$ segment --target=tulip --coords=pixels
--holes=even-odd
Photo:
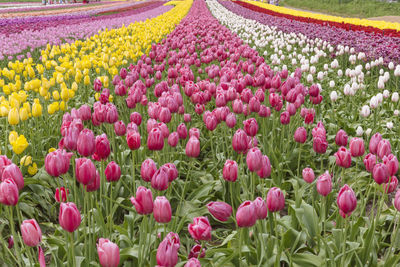
[[[198,138],[194,137],[190,137],[187,143],[185,151],[187,156],[189,157],[193,157],[195,158],[199,156],[200,152],[200,142]]]
[[[294,140],[299,143],[303,143],[302,144],[306,142],[307,138],[307,132],[305,128],[304,127],[301,127],[297,128],[294,134]]]
[[[167,173],[169,182],[171,182],[177,178],[178,176],[178,171],[176,167],[173,163],[167,163],[162,166],[162,167]]]
[[[201,216],[203,217],[197,217],[193,219],[193,223],[188,225],[188,230],[192,238],[196,240],[211,240],[211,230],[212,232],[211,226],[207,218],[208,217]]]
[[[249,227],[253,226],[256,222],[257,218],[256,208],[253,202],[246,200],[248,201],[245,201],[239,206],[237,210],[236,217],[237,225],[240,227]]]
[[[142,215],[151,214],[153,211],[153,199],[151,190],[146,188],[142,186],[141,186],[137,188],[136,197],[132,197],[130,198],[131,202],[135,207],[137,212]]]
[[[258,130],[259,127],[257,122],[255,118],[251,118],[244,121],[243,122],[244,127],[243,128],[247,135],[253,137],[257,134]]]
[[[389,172],[387,166],[383,163],[379,163],[375,165],[372,172],[373,178],[376,182],[378,184],[386,183],[388,181],[389,177]]]
[[[261,220],[266,218],[267,217],[267,213],[268,211],[266,203],[261,197],[257,197],[253,202],[255,208],[257,219],[261,219]]]
[[[72,157],[72,153],[68,153],[64,150],[62,150],[58,149],[58,150],[52,152],[48,154],[47,155],[45,159],[45,168],[48,174],[54,177],[55,177],[59,176],[68,172],[70,165],[70,158]]]
[[[187,113],[185,113],[184,116],[184,122],[187,123],[191,121],[191,114]]]
[[[88,129],[83,129],[79,134],[77,141],[77,150],[80,155],[86,157],[91,156],[95,151],[95,137],[92,131]]]
[[[163,191],[167,189],[168,187],[168,182],[169,182],[167,169],[165,167],[161,167],[160,169],[155,172],[151,180],[151,186],[155,189],[161,191]]]
[[[8,249],[9,249],[13,248],[14,244],[14,240],[13,236],[10,236],[8,240]]]
[[[118,164],[113,161],[111,161],[107,166],[105,170],[105,175],[108,182],[118,181],[120,178],[121,174],[121,170]]]
[[[107,140],[107,135],[103,133],[102,135],[96,136],[95,143],[95,153],[98,158],[98,159],[103,160],[101,159],[106,159],[109,155],[111,151],[110,150],[110,144],[108,138]]]
[[[42,234],[40,226],[38,224],[35,219],[32,219],[28,220],[24,220],[21,225],[21,227],[20,227],[23,240],[24,243],[28,246],[32,247],[36,247],[40,242],[42,238]]]
[[[158,266],[172,267],[176,265],[178,261],[178,252],[180,245],[180,243],[179,238],[177,234],[170,232],[159,245],[157,251],[156,257]]]
[[[232,213],[232,207],[228,204],[224,202],[211,202],[207,204],[208,211],[213,215],[213,217],[220,221],[224,221],[223,222],[228,220]]]
[[[332,180],[331,176],[327,170],[326,172],[318,177],[316,185],[318,193],[323,196],[326,196],[331,192],[332,188]]]
[[[18,110],[17,108],[13,108],[9,111],[8,116],[8,123],[11,125],[17,125],[19,122],[19,115]]]
[[[345,218],[351,215],[351,214],[355,209],[357,205],[357,201],[356,196],[353,190],[346,184],[340,189],[337,199],[337,204],[339,208],[339,212],[342,217]]]
[[[86,185],[86,191],[89,192],[97,191],[100,187],[100,175],[98,171],[96,169],[96,174],[95,179],[94,179],[89,183]]]
[[[168,140],[168,144],[172,147],[176,147],[179,141],[179,134],[177,132],[173,132],[169,135]]]
[[[396,176],[391,176],[388,181],[387,183],[383,184],[383,186],[384,192],[389,193],[387,194],[391,193],[397,188],[398,184],[398,180]]]
[[[274,187],[270,189],[267,195],[267,199],[266,200],[268,209],[270,212],[274,212],[279,211],[284,209],[285,204],[285,200],[283,192],[278,188],[276,187]]]
[[[65,202],[67,201],[67,197],[69,193],[69,190],[64,187],[59,187],[61,188],[56,188],[55,196],[55,200],[58,202]]]
[[[336,159],[336,165],[337,165],[344,168],[349,168],[351,165],[351,155],[349,151],[344,147],[340,147],[339,149],[334,155]]]
[[[391,154],[391,145],[389,141],[385,139],[383,139],[378,143],[377,150],[377,154],[379,157],[379,158],[383,159],[384,156],[389,156],[387,155]]]
[[[246,151],[248,147],[247,136],[247,135],[244,130],[240,129],[238,129],[235,133],[232,139],[232,145],[234,150],[238,153]]]
[[[141,123],[142,122],[142,118],[141,114],[137,112],[134,112],[130,114],[130,122],[132,122],[139,126]]]
[[[282,112],[280,116],[280,120],[281,124],[286,125],[290,123],[290,115],[288,111],[283,111],[285,112]]]
[[[185,267],[201,267],[200,261],[195,257],[191,258],[190,258],[184,266]]]
[[[200,258],[204,258],[205,257],[206,249],[200,245],[199,244],[195,244],[190,251],[188,258],[191,259],[193,258],[198,259],[200,256]],[[200,252],[201,249],[201,254]]]
[[[383,159],[383,163],[387,166],[389,175],[392,176],[396,174],[398,170],[399,166],[399,161],[398,163],[397,157],[392,154],[387,155],[389,156],[384,156]]]
[[[149,150],[162,150],[164,145],[164,138],[162,132],[159,128],[156,127],[152,129],[151,130],[148,135],[147,145]]]
[[[310,183],[312,183],[314,181],[315,175],[313,171],[313,169],[309,168],[304,168],[302,172],[302,176],[305,182]]]
[[[119,247],[114,243],[107,239],[101,238],[98,241],[97,248],[100,264],[103,267],[117,267],[119,264],[120,260],[120,256]]]
[[[394,200],[394,205],[397,210],[400,211],[400,188],[396,193]]]
[[[379,142],[382,140],[382,137],[380,133],[375,133],[371,138],[369,144],[369,149],[370,153],[377,155],[377,150]]]
[[[365,167],[367,171],[372,173],[373,169],[376,164],[377,160],[376,161],[376,156],[373,154],[370,153],[366,155],[363,161]]]
[[[71,202],[67,202],[69,203],[62,203],[60,204],[59,217],[59,222],[61,227],[65,230],[72,233],[73,232],[80,226],[81,222],[81,215],[75,204]]]
[[[191,137],[195,137],[199,139],[200,139],[200,130],[197,128],[191,128],[189,131],[189,138]]]
[[[235,161],[231,160],[226,160],[226,161],[223,168],[223,178],[227,181],[234,182],[237,180],[238,172],[238,165]]]
[[[78,127],[74,126],[71,123],[71,125],[67,130],[64,140],[64,145],[69,151],[77,150],[77,141],[79,137],[80,133],[80,129]]]
[[[124,136],[126,133],[126,127],[123,121],[121,120],[114,123],[114,130],[116,135],[119,136]]]
[[[177,134],[178,132],[179,139],[186,139],[188,134],[188,132],[185,124],[184,123],[180,123],[182,124],[178,125],[177,130]]]
[[[0,184],[0,203],[10,206],[15,206],[18,202],[19,197],[19,193],[17,185],[14,180],[10,179],[4,179]]]
[[[7,179],[11,179],[14,181],[18,188],[18,190],[22,190],[22,189],[24,186],[24,179],[21,171],[19,167],[15,164],[12,163],[2,168],[4,169],[2,171],[1,180],[3,181]]]
[[[154,174],[157,170],[156,164],[155,163],[152,159],[148,158],[142,162],[141,169],[141,176],[144,181],[149,182],[150,182]]]
[[[264,155],[262,157],[262,165],[261,169],[257,171],[257,175],[261,178],[268,178],[271,174],[271,164],[269,159],[268,156]]]
[[[316,153],[323,154],[325,153],[328,146],[327,140],[319,136],[318,136],[314,138],[313,139],[313,149]]]
[[[258,148],[254,147],[248,151],[246,158],[246,162],[248,167],[250,171],[255,172],[259,171],[262,168],[263,164],[263,156],[261,152]]]
[[[84,185],[86,185],[91,182],[95,178],[96,172],[96,168],[92,161],[90,159],[84,158],[78,158],[76,159],[75,160],[75,166],[76,164],[75,172],[76,180]]]
[[[136,150],[140,148],[141,142],[141,137],[139,133],[140,132],[134,131],[128,131],[126,138],[127,143],[129,148],[132,150]]]
[[[345,146],[343,147],[347,146],[348,140],[348,136],[344,130],[340,129],[337,133],[335,139],[335,141],[336,145],[341,146]]]
[[[356,157],[362,156],[363,155],[365,151],[364,147],[364,143],[363,139],[359,138],[352,138],[350,142],[350,150],[351,156]]]
[[[167,198],[163,196],[159,196],[154,200],[153,207],[153,215],[155,220],[159,223],[167,223],[171,221],[171,219],[172,213],[170,204]]]
[[[237,116],[233,113],[229,113],[226,118],[225,122],[227,126],[227,127],[232,128],[234,128],[237,122],[236,117]]]

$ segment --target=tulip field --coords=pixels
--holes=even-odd
[[[118,1],[9,8],[0,6],[0,211],[0,266],[152,266],[247,266],[400,266],[400,192],[397,175],[399,166],[397,156],[400,150],[400,23],[331,16],[294,10],[249,0],[184,0],[168,2],[154,0],[137,2]]]

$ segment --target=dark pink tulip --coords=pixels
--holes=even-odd
[[[215,130],[217,126],[218,122],[216,117],[215,116],[211,114],[211,115],[206,116],[205,119],[205,124],[207,129],[211,131]]]
[[[262,165],[261,169],[257,171],[257,175],[261,178],[268,178],[271,174],[271,164],[269,159],[268,156],[264,155],[262,157]]]
[[[319,87],[315,84],[314,84],[310,86],[309,91],[309,95],[312,97],[316,97],[318,96],[320,92]]]
[[[254,203],[248,200],[246,201],[245,201],[239,206],[237,210],[236,217],[237,225],[240,227],[249,227],[253,226],[256,222],[257,218],[256,209]]]
[[[62,203],[60,204],[59,217],[59,223],[62,228],[67,231],[72,233],[73,232],[80,226],[81,222],[81,215],[75,204],[71,202],[67,202],[69,203]]]
[[[191,114],[187,113],[185,113],[184,116],[184,122],[187,123],[191,121]]]
[[[168,188],[168,184],[169,182],[167,169],[165,167],[161,167],[156,171],[151,180],[151,186],[155,189],[161,191],[163,191],[167,189]]]
[[[13,236],[10,236],[8,240],[8,249],[9,249],[13,248],[14,244],[14,240]]]
[[[390,176],[396,175],[397,172],[399,167],[399,163],[397,159],[397,157],[392,154],[387,155],[389,156],[384,156],[383,159],[383,163],[387,166],[389,175]]]
[[[236,119],[236,115],[233,113],[229,113],[226,118],[225,122],[227,126],[227,127],[232,128],[234,128],[236,124],[237,120]]]
[[[72,151],[77,149],[77,142],[80,132],[79,128],[71,125],[67,130],[67,132],[64,138],[64,145],[68,150]]]
[[[162,166],[162,167],[167,173],[168,175],[168,179],[170,183],[178,177],[178,171],[175,165],[176,164],[171,163],[167,163]]]
[[[18,188],[18,190],[21,190],[24,186],[24,179],[22,173],[20,169],[16,164],[12,163],[12,164],[5,166],[2,171],[2,175],[1,180],[4,181],[7,179],[11,179],[14,181]]]
[[[12,162],[11,160],[6,157],[8,156],[0,155],[0,180],[2,177],[2,173],[5,167],[13,163]]]
[[[207,217],[202,216],[200,217],[196,217],[193,219],[193,223],[188,225],[188,230],[192,238],[196,240],[211,240],[211,233],[212,229],[208,219]]]
[[[126,134],[126,139],[128,146],[131,150],[136,150],[140,148],[141,142],[141,137],[139,133],[140,132],[134,131],[128,131],[127,136]]]
[[[373,169],[377,162],[376,156],[374,154],[370,153],[366,155],[363,161],[365,167],[368,172],[372,173]]]
[[[377,155],[377,150],[379,142],[382,140],[382,137],[380,133],[375,133],[371,138],[369,144],[369,152],[373,154]]]
[[[200,258],[204,258],[206,253],[206,249],[200,245],[199,244],[195,244],[190,251],[188,258],[191,259],[196,259],[200,257]],[[200,252],[201,249],[201,254]]]
[[[238,165],[235,161],[231,160],[226,160],[226,161],[223,168],[223,178],[227,181],[234,182],[237,180],[238,172]]]
[[[110,162],[109,162],[105,170],[105,175],[108,182],[118,181],[120,178],[121,174],[121,170],[118,164],[113,161],[112,161]]]
[[[356,196],[353,190],[346,184],[340,189],[337,199],[337,203],[339,210],[340,215],[344,218],[345,218],[351,215],[351,214],[355,209],[357,205],[357,201]]]
[[[18,187],[14,180],[10,179],[4,179],[0,184],[0,203],[10,206],[14,206],[18,203],[19,197],[19,192]]]
[[[82,121],[86,121],[90,120],[92,116],[91,113],[91,109],[89,105],[85,104],[81,106],[78,110],[79,116]]]
[[[290,115],[288,111],[283,111],[285,112],[282,112],[280,116],[280,120],[281,124],[286,125],[290,123]]]
[[[312,124],[314,122],[314,118],[315,114],[311,112],[307,112],[304,119],[304,123],[307,124]]]
[[[160,129],[156,127],[150,130],[148,137],[147,144],[149,150],[162,150],[164,146],[164,138],[162,133]]]
[[[332,180],[331,176],[327,170],[326,172],[318,177],[316,186],[317,188],[318,193],[323,196],[326,196],[331,192],[332,188]]]
[[[261,105],[259,100],[255,97],[251,97],[249,103],[249,105],[248,105],[251,112],[253,112],[258,113],[260,110]]]
[[[179,141],[179,134],[177,132],[174,132],[170,133],[170,134],[168,138],[168,145],[170,145],[172,147],[176,147]]]
[[[213,215],[213,217],[220,221],[224,221],[223,222],[228,220],[232,213],[232,207],[228,204],[224,202],[211,202],[207,204],[208,211]]]
[[[302,172],[302,176],[305,182],[310,183],[314,182],[315,176],[313,169],[309,168],[304,168]]]
[[[393,177],[390,177],[387,183],[383,184],[383,186],[384,192],[389,193],[387,194],[394,192],[395,188],[396,189],[398,185],[398,180],[396,176],[391,176]]]
[[[61,188],[56,188],[55,195],[55,200],[58,202],[66,202],[67,200],[67,198],[69,194],[69,190],[64,187],[59,187]],[[61,199],[60,197],[61,195]]]
[[[339,149],[334,155],[336,159],[336,165],[345,168],[349,168],[351,165],[351,155],[349,151],[344,147],[343,146],[339,148]]]
[[[96,174],[95,179],[93,179],[88,185],[87,183],[86,190],[87,192],[91,192],[96,191],[100,188],[100,175],[98,171],[96,169]]]
[[[24,244],[31,247],[36,247],[40,242],[42,238],[42,232],[40,227],[34,218],[29,220],[24,220],[21,225],[20,227],[23,240]]]
[[[258,148],[254,147],[247,152],[246,161],[248,168],[251,172],[255,172],[259,171],[262,167],[263,165],[263,156],[261,152]]]
[[[306,142],[307,138],[307,132],[305,128],[303,127],[298,127],[295,132],[294,135],[294,140],[299,143],[303,143],[302,144]]]
[[[185,151],[187,156],[189,157],[193,157],[195,158],[199,156],[200,152],[200,142],[198,138],[194,137],[190,137],[186,145],[186,147]]]
[[[119,247],[114,243],[107,239],[101,238],[98,241],[97,248],[100,264],[103,267],[117,267],[119,264],[120,260],[120,256]]]
[[[336,145],[341,146],[345,146],[343,147],[347,146],[348,140],[348,136],[346,132],[344,130],[340,129],[337,133],[335,137],[335,141]]]
[[[139,128],[138,127],[135,123],[131,122],[129,123],[128,124],[126,128],[126,132],[131,132],[131,131],[135,132],[139,132]]]
[[[121,120],[114,123],[114,130],[116,135],[119,136],[124,136],[126,133],[126,127],[125,123]]]
[[[186,139],[188,134],[188,132],[185,124],[184,123],[180,123],[182,124],[178,125],[177,130],[178,136],[179,134],[179,139]]]
[[[76,180],[84,185],[86,185],[90,183],[94,178],[95,180],[96,172],[96,168],[92,161],[90,159],[86,158],[76,158],[75,161],[75,172]]]
[[[70,160],[72,156],[72,153],[68,153],[64,150],[62,150],[58,149],[58,150],[52,152],[48,154],[47,155],[45,159],[45,168],[48,174],[54,177],[55,177],[59,176],[68,172],[70,165]]]
[[[326,152],[328,145],[327,141],[323,137],[317,136],[313,138],[313,149],[316,153],[323,154]]]
[[[88,129],[83,129],[80,133],[77,140],[77,149],[78,153],[82,156],[87,157],[91,156],[95,151],[95,137],[92,131]]]
[[[399,211],[400,211],[400,191],[399,189],[396,193],[393,204],[394,204],[395,208]]]
[[[106,109],[106,122],[112,124],[113,124],[118,121],[118,113],[117,109],[114,104],[108,103],[107,102]]]
[[[170,204],[168,200],[165,196],[159,196],[154,200],[153,207],[153,215],[155,220],[159,223],[167,223],[171,221],[171,219],[172,213]]]
[[[197,128],[191,128],[189,131],[189,138],[194,136],[195,137],[199,139],[200,139],[200,130]]]
[[[283,192],[278,188],[276,187],[272,187],[268,192],[266,201],[268,209],[270,212],[274,212],[279,211],[284,209],[285,204],[285,200]]]
[[[169,123],[170,122],[172,117],[171,113],[169,109],[165,107],[161,107],[160,112],[158,116],[159,121],[166,123]]]
[[[152,159],[148,158],[142,162],[141,169],[141,176],[144,181],[149,182],[150,182],[154,174],[157,170],[156,164],[155,163]]]
[[[108,157],[111,151],[110,150],[110,144],[106,134],[103,133],[102,135],[96,136],[95,143],[95,153],[96,155],[100,160],[105,159]]]
[[[267,216],[268,211],[266,203],[261,197],[257,197],[253,202],[255,208],[257,219],[261,219],[261,220],[266,218]]]
[[[159,245],[157,251],[156,257],[158,266],[168,267],[172,267],[176,265],[178,261],[178,251],[180,247],[180,242],[179,238],[177,234],[170,232]]]
[[[94,82],[94,90],[98,92],[100,92],[102,88],[102,84],[100,80],[99,79],[95,79]]]
[[[248,148],[247,134],[246,134],[244,130],[240,129],[238,129],[235,133],[232,139],[232,145],[234,150],[238,153],[246,151]]]
[[[130,114],[130,122],[132,122],[139,126],[141,123],[142,122],[142,118],[141,114],[137,112],[134,112]]]
[[[383,163],[379,163],[375,165],[372,172],[373,178],[376,182],[378,184],[386,183],[388,181],[389,177],[389,172],[387,166]]]
[[[262,117],[269,117],[271,116],[271,112],[270,108],[265,106],[266,105],[261,105],[260,110],[258,113],[259,116]]]
[[[257,122],[255,118],[251,118],[244,121],[243,122],[244,127],[243,128],[247,135],[253,137],[257,134],[258,130],[259,127]]]
[[[156,120],[152,119],[148,119],[147,121],[146,128],[148,133],[150,133],[150,131],[154,128],[156,128],[158,124]]]
[[[137,212],[142,215],[151,214],[153,211],[153,198],[151,190],[146,188],[142,186],[141,186],[137,188],[136,197],[132,197],[130,198],[131,202],[135,207]]]
[[[362,156],[365,152],[364,143],[363,139],[355,137],[356,138],[352,138],[350,142],[350,150],[351,156],[356,157]]]
[[[382,139],[378,144],[377,150],[377,154],[380,159],[383,159],[384,156],[389,156],[387,155],[391,154],[391,145],[389,141],[385,139]]]

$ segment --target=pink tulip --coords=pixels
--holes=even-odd
[[[342,146],[346,147],[348,142],[348,136],[346,132],[344,130],[340,129],[337,133],[335,139],[335,141],[336,145],[341,146]]]
[[[40,226],[38,224],[35,219],[32,219],[28,220],[24,220],[21,225],[21,227],[20,227],[23,240],[24,243],[28,246],[32,247],[36,247],[40,242],[42,238],[42,234]]]
[[[162,167],[167,173],[168,177],[168,181],[171,182],[177,178],[178,176],[178,171],[175,165],[176,164],[171,163],[167,163],[162,166]]]
[[[177,130],[177,134],[178,132],[179,139],[186,139],[188,134],[188,132],[185,124],[184,123],[180,123],[182,124],[178,125]]]
[[[258,148],[254,147],[248,151],[246,158],[246,162],[249,170],[253,172],[257,172],[258,171],[262,168],[263,164],[263,156],[261,152]]]
[[[379,158],[383,159],[384,156],[389,156],[387,155],[391,154],[391,145],[389,141],[385,139],[382,139],[378,144],[377,150],[377,154]]]
[[[399,167],[399,161],[398,163],[397,157],[392,154],[387,155],[389,156],[384,156],[383,159],[383,163],[387,166],[389,175],[391,176],[396,175],[397,172]]]
[[[314,181],[315,175],[313,169],[309,168],[304,168],[302,172],[302,176],[305,182],[306,181],[308,183],[312,183]]]
[[[400,188],[396,193],[394,200],[394,205],[397,210],[400,211]]]
[[[253,226],[256,222],[257,219],[256,208],[253,202],[246,200],[248,201],[245,201],[239,206],[237,210],[236,217],[237,225],[240,227],[249,227]]]
[[[100,264],[103,267],[117,267],[119,264],[120,260],[120,256],[119,247],[114,243],[107,239],[101,238],[98,241],[97,248]]]
[[[156,257],[158,266],[172,267],[176,265],[178,261],[178,251],[180,247],[180,242],[179,238],[177,234],[170,232],[159,245],[157,251]]]
[[[313,149],[316,153],[323,154],[325,153],[328,146],[326,139],[320,136],[317,136],[313,138]]]
[[[12,179],[16,184],[18,188],[18,190],[21,190],[24,186],[24,179],[21,171],[17,165],[12,163],[13,164],[8,165],[3,168],[2,173],[1,180],[4,181],[7,179]]]
[[[162,167],[156,171],[151,180],[151,186],[155,189],[161,191],[163,191],[167,189],[168,187],[168,181],[169,183],[168,174],[166,168]]]
[[[252,137],[256,135],[259,127],[257,122],[255,118],[251,118],[244,121],[243,122],[244,127],[243,128],[247,135]]]
[[[188,258],[190,259],[195,258],[197,260],[200,256],[200,258],[204,258],[206,253],[206,249],[200,245],[199,244],[195,244],[190,251]],[[201,249],[201,254],[200,252]]]
[[[262,157],[262,165],[261,169],[257,171],[257,175],[261,178],[268,178],[271,174],[271,164],[269,159],[268,156],[264,155]]]
[[[234,150],[238,153],[240,153],[246,151],[248,147],[247,136],[247,135],[244,130],[240,129],[238,129],[235,133],[232,139],[232,145]]]
[[[168,145],[170,145],[172,147],[176,147],[179,141],[179,134],[177,132],[174,132],[170,133],[170,134],[168,138]]]
[[[232,160],[226,160],[226,161],[223,168],[223,178],[227,181],[234,182],[237,180],[238,172],[238,166],[236,162]]]
[[[355,137],[357,138],[352,138],[350,142],[350,150],[351,156],[356,157],[362,156],[365,152],[364,146],[364,142],[363,139],[359,138]]]
[[[72,156],[72,153],[68,153],[64,150],[62,150],[58,149],[58,150],[52,152],[48,154],[47,155],[45,159],[45,168],[48,174],[54,177],[57,177],[68,172],[70,165],[70,160]]]
[[[327,170],[326,172],[318,177],[316,186],[317,188],[318,193],[323,196],[327,196],[332,190],[332,180],[331,176]]]
[[[282,112],[280,116],[280,120],[281,124],[286,125],[290,123],[290,115],[288,111],[283,111],[285,112]]]
[[[213,217],[220,221],[224,221],[223,222],[228,220],[232,213],[232,207],[228,204],[224,202],[211,202],[207,204],[208,211],[213,215]]]
[[[121,174],[121,170],[118,164],[113,161],[111,161],[107,166],[105,170],[105,175],[108,182],[118,181],[120,178]]]
[[[268,209],[270,212],[274,212],[279,211],[284,209],[285,204],[285,200],[283,192],[278,188],[276,187],[272,187],[268,192],[266,201]]]
[[[114,123],[114,130],[116,135],[119,136],[123,136],[125,135],[127,130],[126,131],[126,126],[124,122],[121,120]]]
[[[14,206],[18,203],[19,197],[19,192],[18,187],[14,180],[10,179],[4,179],[0,184],[0,203],[10,206]]]
[[[193,157],[195,158],[199,156],[200,152],[200,142],[198,138],[194,137],[190,137],[186,145],[186,147],[185,151],[187,156],[189,157]]]
[[[75,204],[71,202],[67,202],[69,203],[62,203],[60,204],[59,217],[59,222],[61,227],[65,230],[72,233],[73,232],[80,226],[81,222],[81,215]]]
[[[203,217],[197,217],[193,219],[193,223],[188,225],[188,230],[192,238],[196,240],[211,240],[211,230],[212,232],[211,226],[207,218],[208,217],[201,216]]]
[[[184,116],[184,122],[187,123],[191,121],[191,114],[185,113]]]
[[[382,140],[382,137],[380,133],[375,133],[371,138],[369,144],[369,149],[370,153],[377,155],[377,150],[379,142]]]
[[[137,112],[134,112],[130,114],[130,122],[132,122],[139,126],[141,123],[142,122],[142,118],[141,114]]]
[[[351,215],[351,214],[355,209],[357,205],[357,201],[356,196],[353,190],[346,184],[340,189],[337,199],[337,204],[339,208],[339,212],[342,217],[345,218]]]
[[[395,188],[396,189],[398,185],[398,180],[396,176],[391,176],[388,181],[387,183],[383,184],[383,186],[384,192],[389,193],[387,194],[394,192]]]
[[[95,139],[94,135],[92,131],[88,129],[83,129],[79,134],[77,141],[77,150],[80,155],[86,157],[90,156],[94,153],[95,149]]]
[[[147,144],[149,150],[162,150],[164,146],[164,139],[162,131],[158,128],[156,127],[150,130],[148,137]]]
[[[345,168],[349,168],[351,165],[351,155],[349,151],[344,147],[340,147],[339,149],[334,155],[336,159],[336,165]]]
[[[131,150],[136,150],[140,148],[141,142],[141,137],[139,133],[140,132],[134,131],[128,131],[127,136],[126,134],[126,139],[128,146]]]
[[[10,236],[8,240],[8,247],[7,245],[8,249],[9,249],[13,248],[14,244],[14,240],[13,236]]]
[[[55,195],[55,199],[57,202],[66,202],[67,200],[67,198],[69,194],[69,190],[64,187],[59,187],[61,188],[56,188]],[[61,201],[59,200],[61,199]],[[61,198],[60,197],[61,195]]]
[[[149,182],[150,182],[154,174],[157,170],[157,167],[155,163],[152,159],[148,158],[142,162],[141,169],[141,176],[144,181]]]
[[[137,212],[142,215],[151,214],[153,211],[153,198],[151,190],[146,188],[142,186],[141,186],[137,188],[136,197],[132,197],[130,198],[131,202],[135,207]]]
[[[375,165],[372,172],[373,178],[376,182],[378,184],[386,183],[388,181],[389,177],[389,172],[387,166],[383,163],[379,163]]]
[[[302,144],[306,142],[307,138],[307,132],[305,128],[304,127],[301,127],[297,128],[294,134],[294,140],[299,143],[303,143]]]
[[[171,207],[169,202],[167,198],[163,196],[159,196],[154,200],[153,207],[153,215],[155,220],[159,223],[167,223],[171,221],[172,212],[171,211]]]
[[[95,178],[96,174],[96,168],[92,161],[90,159],[86,158],[76,158],[75,161],[75,172],[76,180],[80,183],[84,185],[86,185],[91,182]]]
[[[376,164],[377,160],[375,155],[371,153],[370,153],[366,155],[363,161],[365,167],[368,172],[372,173],[373,169]]]
[[[257,197],[253,202],[255,208],[257,219],[261,219],[261,220],[266,218],[267,217],[267,213],[268,211],[266,203],[261,197]]]
[[[96,174],[95,179],[93,179],[90,183],[86,185],[86,191],[89,192],[97,191],[100,187],[100,175],[98,171],[96,169]]]
[[[111,151],[110,150],[110,144],[106,134],[103,133],[102,135],[96,136],[95,143],[95,153],[97,158],[101,160],[104,159],[106,159],[109,155]]]

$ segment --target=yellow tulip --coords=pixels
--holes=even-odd
[[[14,108],[11,109],[8,114],[8,123],[11,125],[17,125],[19,122],[19,116],[18,109],[14,107]]]
[[[15,154],[21,154],[28,146],[29,145],[24,135],[20,135],[16,140],[16,141],[12,143],[12,148]]]
[[[67,104],[63,101],[61,101],[59,105],[59,109],[63,111],[65,111],[67,107]]]
[[[34,117],[38,117],[42,115],[42,107],[40,103],[38,102],[34,102],[33,106],[32,107],[32,114]]]
[[[71,89],[76,92],[78,89],[78,84],[75,82],[73,82],[71,86]]]
[[[56,148],[52,148],[54,147],[51,148],[47,151],[50,153],[56,151]]]
[[[35,163],[32,164],[32,165],[28,167],[28,173],[32,176],[36,174],[38,170],[37,164]]]
[[[56,90],[52,92],[53,99],[57,101],[60,99],[60,95],[58,91]]]
[[[22,157],[20,161],[20,165],[22,166],[26,166],[25,167],[31,164],[32,164],[32,158],[33,157],[29,156],[26,155]]]
[[[9,140],[10,144],[14,143],[18,137],[18,133],[15,131],[11,131],[9,134]]]
[[[84,78],[84,85],[90,85],[90,78],[87,74]]]
[[[21,108],[19,111],[20,120],[23,121],[27,120],[29,116],[29,114],[26,108]]]

